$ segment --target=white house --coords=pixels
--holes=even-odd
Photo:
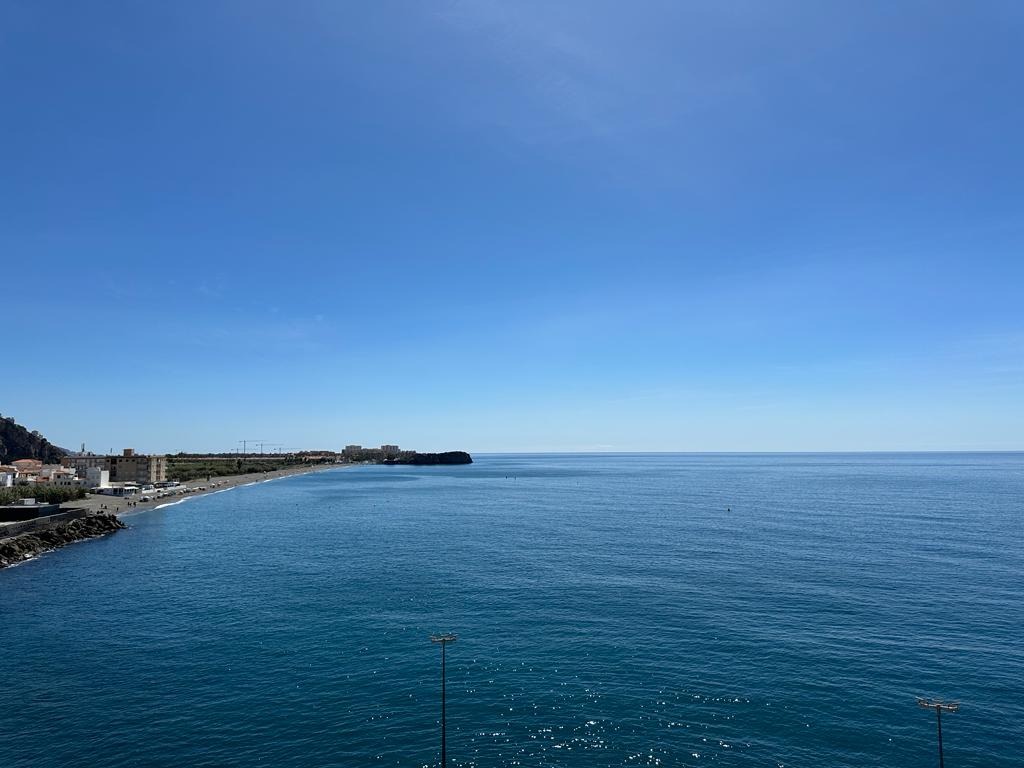
[[[85,487],[92,489],[100,489],[109,487],[110,483],[109,475],[109,471],[96,466],[86,468],[85,472],[84,483]]]

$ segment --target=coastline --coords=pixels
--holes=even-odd
[[[223,476],[209,480],[195,480],[178,486],[194,490],[183,495],[169,495],[146,502],[139,501],[131,507],[127,498],[98,495],[92,495],[85,499],[67,502],[60,507],[62,512],[81,513],[71,519],[64,519],[37,530],[31,530],[11,536],[0,536],[0,569],[11,567],[33,560],[42,555],[76,542],[107,535],[128,527],[120,518],[129,515],[178,504],[197,497],[292,476],[352,465],[319,464],[307,467],[296,467],[275,471]]]
[[[23,533],[16,536],[0,539],[0,569],[16,566],[35,559],[40,556],[77,542],[107,535],[127,527],[116,515],[104,513],[98,513],[59,523],[42,530]]]
[[[189,493],[182,495],[169,495],[146,502],[130,500],[126,498],[100,495],[90,495],[85,499],[67,502],[62,505],[62,510],[77,509],[85,509],[93,513],[105,512],[120,516],[137,513],[181,503],[190,499],[224,491],[234,488],[279,479],[286,477],[340,468],[355,466],[350,464],[319,464],[307,467],[297,467],[273,471],[214,477],[209,480],[201,479],[189,481],[177,487],[192,489]],[[201,487],[206,488],[202,491],[194,490]],[[129,501],[133,501],[134,505],[129,507]]]

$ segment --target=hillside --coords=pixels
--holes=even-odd
[[[6,464],[14,460],[28,458],[38,459],[45,463],[59,463],[61,457],[67,454],[66,450],[52,444],[36,431],[31,432],[24,427],[16,423],[12,417],[0,417],[0,464]]]
[[[449,465],[468,464],[472,463],[471,455],[463,450],[438,453],[425,453],[411,452],[411,455],[385,460],[383,464],[394,465]]]

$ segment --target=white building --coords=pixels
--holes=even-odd
[[[41,470],[38,477],[39,482],[45,482],[62,487],[68,487],[77,485],[77,474],[75,469],[64,467],[60,465],[45,465]]]
[[[11,462],[11,464],[17,471],[16,482],[35,482],[43,466],[41,461],[34,459],[19,459]]]
[[[99,494],[121,497],[134,495],[140,491],[139,486],[135,483],[115,483],[96,489]]]
[[[106,456],[99,456],[91,454],[81,454],[64,457],[63,464],[68,467],[75,469],[79,477],[86,477],[86,473],[89,468],[96,467],[100,469],[105,469],[109,471],[110,457]]]
[[[69,456],[64,459],[66,465],[75,468],[80,477],[85,477],[88,469],[95,467],[108,471],[110,480],[120,482],[151,483],[166,481],[167,461],[165,456],[135,454],[134,449],[124,449],[123,454],[119,456],[101,456],[87,455]]]
[[[109,471],[97,466],[93,466],[85,468],[85,475],[83,481],[86,488],[95,489],[107,488],[110,484]]]

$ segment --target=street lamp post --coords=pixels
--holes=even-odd
[[[937,720],[938,750],[939,756],[939,768],[944,768],[943,757],[943,748],[941,718],[941,711],[956,712],[959,708],[959,703],[953,702],[946,703],[939,700],[931,700],[918,697],[917,702],[920,707],[928,709],[935,709]]]
[[[442,653],[441,698],[441,768],[446,768],[446,710],[445,701],[446,697],[445,684],[446,674],[445,670],[446,654],[446,645],[457,640],[456,635],[449,633],[440,635],[432,635],[430,638],[431,642],[440,644]]]

